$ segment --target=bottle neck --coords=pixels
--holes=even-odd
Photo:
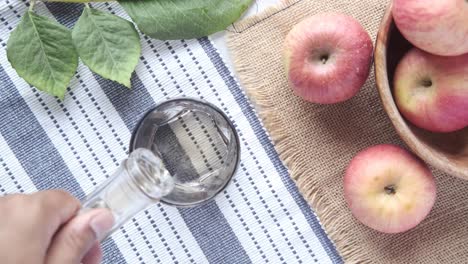
[[[174,186],[173,178],[165,168],[161,159],[157,157],[150,151],[146,149],[136,149],[121,165],[109,179],[97,189],[87,197],[83,204],[82,212],[94,208],[104,208],[108,209],[113,213],[115,222],[113,227],[106,237],[119,228],[127,221],[140,211],[152,204],[158,202],[160,198],[170,193]]]

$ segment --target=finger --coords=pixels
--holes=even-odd
[[[95,243],[91,248],[86,254],[82,260],[82,264],[97,264],[101,263],[102,255],[102,251],[99,242],[95,242]]]
[[[69,193],[65,191],[61,190],[46,190],[29,195],[29,199],[31,203],[36,207],[31,210],[36,210],[38,214],[44,216],[49,226],[54,226],[54,232],[63,224],[69,221],[73,217],[74,217],[81,206],[80,201]]]
[[[85,255],[87,253],[97,240],[101,239],[113,226],[114,220],[112,213],[106,209],[95,209],[79,215],[78,215],[65,225],[54,238],[47,254],[47,259],[46,263],[51,264],[60,264],[64,263],[79,264]]]

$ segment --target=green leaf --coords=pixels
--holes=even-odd
[[[10,35],[7,45],[7,57],[13,67],[22,78],[30,84],[43,91],[63,99],[68,85],[76,70],[78,63],[78,56],[72,42],[71,33],[67,28],[50,19],[28,11],[25,14],[15,30]]]
[[[81,16],[77,22],[72,32],[73,42],[83,63],[88,66],[91,70],[105,78],[118,82],[130,88],[130,78],[138,62],[141,51],[139,36],[137,31],[132,23],[115,15],[109,14],[89,7],[85,7]]]
[[[156,39],[186,39],[202,37],[223,30],[239,18],[253,0],[156,0],[118,0],[123,7],[142,32]]]

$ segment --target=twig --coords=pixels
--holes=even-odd
[[[30,0],[29,12],[30,11],[34,11],[34,7],[35,7],[36,0]]]

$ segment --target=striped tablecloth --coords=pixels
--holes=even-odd
[[[277,155],[269,138],[250,103],[208,38],[196,40],[164,41],[154,40],[142,35],[142,56],[132,80],[133,89],[129,90],[94,74],[81,64],[71,82],[68,94],[63,102],[36,90],[19,78],[6,59],[6,43],[9,35],[27,9],[27,0],[0,0],[0,193],[32,192],[52,188],[65,189],[82,199],[115,170],[128,153],[128,144],[131,133],[140,117],[157,103],[172,98],[184,96],[204,99],[220,107],[233,121],[239,133],[242,151],[240,168],[228,188],[211,202],[195,208],[177,208],[156,204],[136,216],[104,243],[104,263],[342,263],[341,259],[325,233],[313,211],[302,198]],[[81,13],[82,4],[37,4],[37,13],[56,19],[71,28]],[[92,6],[128,18],[118,5],[103,3]]]

